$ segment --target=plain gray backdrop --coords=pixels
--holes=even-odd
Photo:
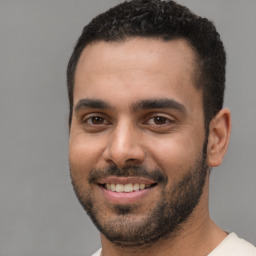
[[[100,246],[99,234],[75,198],[69,178],[68,155],[68,102],[66,90],[66,66],[73,47],[82,29],[94,16],[120,2],[115,0],[0,0],[0,80],[1,84],[0,103],[0,168],[1,172],[0,185],[0,256],[88,256]],[[232,110],[233,128],[229,150],[222,165],[212,170],[210,192],[210,208],[212,218],[227,231],[234,231],[240,236],[256,244],[256,188],[255,184],[256,176],[255,160],[256,156],[256,118],[255,114],[256,106],[255,66],[256,56],[256,0],[177,0],[199,14],[213,20],[224,42],[228,56],[227,73],[227,85],[225,105]]]

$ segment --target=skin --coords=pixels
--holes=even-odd
[[[105,197],[98,185],[88,181],[89,174],[92,169],[100,169],[114,164],[120,168],[130,165],[143,166],[150,169],[158,168],[168,177],[167,191],[172,189],[174,184],[181,180],[191,166],[200,156],[205,140],[204,116],[202,98],[202,92],[195,87],[195,54],[187,42],[181,39],[165,42],[159,39],[132,38],[123,42],[98,42],[90,44],[84,49],[78,64],[75,77],[73,118],[71,123],[69,156],[72,181],[76,183],[81,195],[90,193],[94,203],[98,208],[102,222],[118,217],[112,206],[116,204],[122,205],[120,201],[114,202]],[[101,239],[104,256],[127,255],[207,255],[226,237],[226,233],[219,228],[210,218],[208,208],[209,180],[209,170],[208,168],[205,184],[201,198],[190,217],[182,226],[182,230],[164,240],[160,240],[149,247],[143,248],[122,248],[111,242],[101,233]],[[206,162],[209,167],[214,167],[220,164],[226,151],[229,139],[231,126],[229,109],[222,109],[210,123],[208,141]],[[144,196],[134,202],[126,199],[125,204],[134,207],[133,221],[139,223],[147,212],[150,212],[161,198],[161,186],[156,186]],[[164,107],[142,109],[133,107],[142,101],[153,99],[167,99],[176,102],[180,107]],[[108,107],[89,107],[82,104],[87,99],[100,101],[106,103]],[[155,116],[164,118],[156,119]]]

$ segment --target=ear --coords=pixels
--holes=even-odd
[[[220,165],[227,150],[228,145],[231,131],[231,115],[229,110],[227,109],[221,109],[215,117],[210,123],[209,128],[208,144],[207,149],[207,160],[208,166],[213,167]]]

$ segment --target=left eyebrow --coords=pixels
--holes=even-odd
[[[97,99],[94,99],[87,98],[79,100],[74,109],[76,113],[77,112],[78,112],[82,109],[88,108],[97,109],[107,109],[111,108],[109,104],[101,100]]]
[[[147,109],[173,109],[177,110],[183,114],[185,114],[187,113],[186,109],[184,105],[180,103],[175,100],[166,98],[163,98],[159,99],[149,99],[143,100],[138,102],[133,105],[133,110],[135,111]]]

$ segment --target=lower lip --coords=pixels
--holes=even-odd
[[[130,192],[126,193],[128,192],[115,192],[108,190],[101,186],[100,185],[101,192],[102,190],[103,195],[108,202],[115,204],[128,204],[135,203],[142,199],[143,198],[148,195],[153,188],[149,188],[141,190]]]

